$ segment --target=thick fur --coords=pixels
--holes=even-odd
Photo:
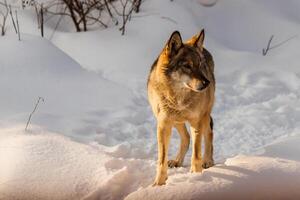
[[[201,172],[203,168],[207,168],[213,165],[213,131],[212,129],[213,125],[211,113],[214,102],[215,85],[214,70],[214,63],[211,54],[203,47],[204,35],[204,29],[201,33],[193,37],[183,44],[179,31],[175,31],[171,36],[161,53],[152,66],[148,79],[148,98],[154,114],[157,119],[158,162],[157,165],[157,173],[155,181],[153,185],[163,185],[167,179],[167,167],[178,167],[182,165],[186,153],[189,147],[190,140],[190,136],[184,123],[189,123],[191,127],[192,147],[191,172]],[[178,154],[174,160],[168,160],[168,149],[172,127],[176,128],[181,138],[181,142]],[[205,144],[205,150],[203,158],[201,151],[201,141],[203,137]]]

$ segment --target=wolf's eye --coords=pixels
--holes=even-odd
[[[183,66],[187,63],[184,61],[179,61],[178,65],[181,66]]]
[[[191,65],[187,64],[186,63],[185,68],[190,69],[192,69]]]
[[[191,66],[187,64],[183,66],[183,71],[187,73],[190,73],[192,70]]]
[[[193,67],[189,64],[185,64],[184,67],[185,68],[191,70],[192,68]]]

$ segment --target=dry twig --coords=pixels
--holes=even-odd
[[[0,5],[4,7],[4,11],[3,12],[1,8],[0,11],[0,16],[2,16],[2,23],[0,23],[1,33],[2,36],[4,36],[6,31],[6,22],[9,12],[9,8],[6,0],[4,0],[4,4],[3,2],[0,2]]]
[[[264,48],[263,47],[262,54],[264,56],[266,56],[268,52],[272,49],[276,48],[282,45],[290,40],[291,40],[297,37],[297,35],[292,36],[289,38],[275,45],[271,46],[272,39],[274,38],[274,34],[273,36],[272,34],[268,42],[266,49]]]
[[[44,98],[42,97],[38,97],[38,99],[33,110],[29,116],[29,117],[26,124],[25,131],[27,131],[27,129],[30,123],[31,119],[33,115],[37,109],[38,105],[39,105],[40,101],[44,102]]]

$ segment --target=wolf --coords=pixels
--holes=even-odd
[[[152,186],[165,184],[167,177],[167,171],[168,167],[178,167],[182,166],[185,155],[188,150],[190,142],[190,136],[185,124],[188,123],[190,127],[192,139],[192,143],[191,172],[201,172],[203,168],[207,168],[214,165],[213,154],[213,121],[211,114],[215,97],[215,88],[214,65],[213,57],[203,45],[205,34],[204,29],[198,34],[197,34],[187,41],[183,43],[180,33],[176,31],[172,33],[161,53],[152,65],[147,84],[148,94],[148,99],[154,114],[157,120],[157,132],[158,152],[157,171],[155,180]],[[174,160],[168,160],[168,148],[172,131],[172,127],[176,127],[181,139],[179,150]],[[201,150],[202,138],[204,139],[205,145],[203,159]]]

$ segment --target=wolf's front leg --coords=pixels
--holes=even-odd
[[[190,171],[193,172],[201,172],[202,170],[202,156],[201,149],[202,131],[200,126],[199,123],[195,123],[197,124],[191,124],[192,145],[192,154],[191,163],[191,167]]]
[[[172,126],[170,122],[166,119],[162,119],[158,119],[157,131],[158,151],[157,171],[155,182],[154,181],[153,186],[157,185],[161,185],[165,184],[166,181],[168,176],[167,177],[168,162],[167,164],[168,158],[168,148],[170,140]]]

